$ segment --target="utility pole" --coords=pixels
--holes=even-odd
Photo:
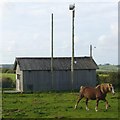
[[[75,4],[69,6],[69,10],[72,10],[72,52],[71,65],[71,81],[72,91],[74,88],[73,89],[74,77],[74,25],[75,11]]]
[[[53,89],[54,84],[53,81],[53,14],[52,12],[51,19],[51,74],[52,86],[52,91]]]

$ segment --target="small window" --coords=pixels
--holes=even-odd
[[[17,74],[17,79],[21,80],[20,79],[20,74]]]

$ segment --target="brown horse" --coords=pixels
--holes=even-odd
[[[98,106],[99,100],[101,100],[105,101],[106,105],[106,109],[107,111],[109,104],[108,106],[108,101],[106,100],[106,96],[108,92],[110,92],[114,94],[115,94],[114,89],[112,84],[106,83],[105,84],[101,84],[97,86],[94,88],[90,87],[86,87],[82,86],[80,88],[80,92],[79,97],[75,106],[75,110],[77,108],[78,104],[82,98],[86,98],[86,110],[89,110],[88,105],[88,100],[92,99],[90,100],[96,100],[96,105],[95,110],[98,111]]]

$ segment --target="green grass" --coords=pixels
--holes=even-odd
[[[105,103],[102,101],[100,101],[99,106],[99,111],[97,112],[96,113],[94,109],[95,107],[96,101],[89,101],[89,105],[90,111],[86,111],[85,106],[85,99],[81,100],[76,110],[74,110],[74,106],[76,102],[77,96],[78,98],[78,93],[71,93],[67,92],[61,93],[50,92],[48,93],[43,93],[25,94],[3,94],[3,100],[2,104],[3,104],[2,108],[3,110],[2,117],[5,118],[118,118],[118,100],[120,99],[118,96],[118,92],[117,94],[113,96],[110,94],[108,94],[107,98],[111,107],[107,110],[109,111],[105,111]]]

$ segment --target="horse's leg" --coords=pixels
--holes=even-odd
[[[96,100],[96,104],[95,111],[97,112],[98,111],[98,107],[99,99]]]
[[[78,105],[78,104],[83,97],[84,96],[80,95],[75,105],[74,109],[76,109]]]
[[[108,109],[109,105],[107,100],[105,98],[104,102],[105,100],[106,111]]]
[[[86,110],[89,111],[88,104],[88,98],[86,98]]]

